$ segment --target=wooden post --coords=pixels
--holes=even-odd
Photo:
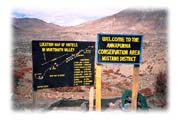
[[[38,108],[36,106],[37,92],[37,91],[33,91],[32,95],[33,99],[33,109],[34,109]]]
[[[93,111],[94,105],[94,87],[90,87],[89,96],[89,111]]]
[[[101,65],[96,65],[96,111],[101,111]]]
[[[134,65],[133,71],[133,75],[132,88],[132,102],[131,107],[133,111],[136,111],[137,109],[137,104],[138,90],[138,83],[139,69],[139,65]]]

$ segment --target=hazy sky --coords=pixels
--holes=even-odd
[[[118,0],[14,0],[17,1],[13,3],[13,7],[12,14],[13,17],[22,18],[38,18],[45,21],[49,23],[54,23],[62,26],[66,26],[77,25],[87,21],[97,19],[106,16],[114,14],[126,8],[121,6],[121,2]]]

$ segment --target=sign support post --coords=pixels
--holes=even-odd
[[[37,95],[37,91],[33,91],[32,93],[33,101],[32,100],[33,104],[33,109],[36,109],[36,103]]]
[[[139,70],[139,65],[134,65],[133,71],[133,75],[132,88],[132,102],[131,107],[133,111],[136,111],[137,109],[137,105],[138,91],[138,84]]]
[[[89,111],[93,111],[94,105],[94,87],[92,87],[94,86],[90,87],[89,96]]]
[[[101,111],[101,65],[97,64],[96,67],[96,111]]]

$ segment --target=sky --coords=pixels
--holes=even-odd
[[[116,0],[109,0],[105,1],[101,0],[88,0],[90,1],[84,0],[63,0],[62,2],[58,2],[61,0],[15,0],[17,1],[13,3],[12,17],[21,18],[37,18],[45,21],[49,23],[53,23],[62,26],[71,26],[80,24],[86,22],[90,20],[94,20],[99,18],[111,15],[121,11],[122,10],[126,8],[121,6],[120,5],[120,1]]]

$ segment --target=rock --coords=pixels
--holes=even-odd
[[[145,96],[152,96],[154,94],[150,88],[144,88],[146,89],[141,89],[139,92]]]
[[[24,72],[20,71],[14,71],[14,74],[15,78],[23,78],[24,74]]]
[[[127,105],[126,103],[122,109],[124,111],[130,111],[131,107],[131,103],[127,103]]]
[[[32,67],[26,67],[22,69],[22,71],[27,72],[32,72]]]
[[[121,69],[117,69],[114,73],[114,74],[119,75],[121,75],[120,70]]]
[[[166,65],[164,64],[155,64],[152,68],[152,72],[153,74],[157,74],[162,71],[166,71]]]
[[[103,82],[101,83],[102,89],[105,89],[109,87],[109,83],[105,82]]]
[[[145,73],[142,71],[140,71],[139,74],[139,76],[144,76]]]
[[[116,100],[113,104],[113,102],[109,102],[108,105],[109,108],[114,109],[120,109],[120,100]]]
[[[115,104],[111,102],[108,104],[109,108],[113,109],[116,108]]]
[[[50,89],[53,91],[64,92],[83,92],[85,90],[81,89],[81,86],[77,86],[75,87],[64,87],[54,88]]]
[[[131,86],[131,82],[130,79],[126,79],[121,82],[116,83],[116,86],[119,86],[125,88],[129,88]]]
[[[109,75],[114,72],[113,69],[108,69],[110,70],[103,70],[103,72],[104,74]]]
[[[120,68],[121,72],[120,70],[121,74],[125,77],[128,77],[132,75],[133,75],[133,66],[131,65],[132,66],[128,65],[124,65],[120,66]]]

